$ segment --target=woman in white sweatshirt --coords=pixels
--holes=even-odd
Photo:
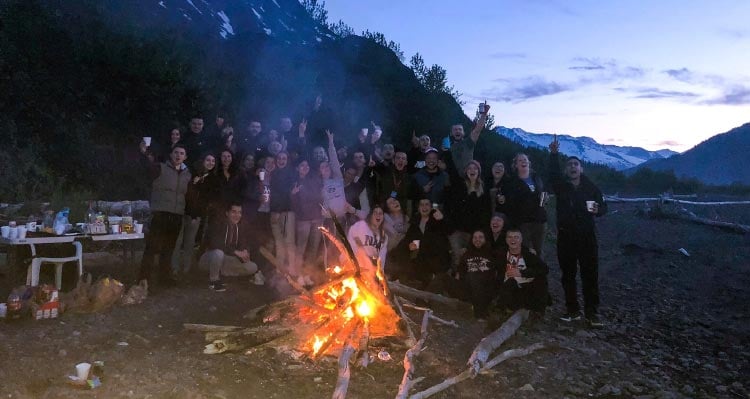
[[[347,238],[355,253],[360,267],[364,273],[374,276],[375,267],[379,262],[382,274],[385,263],[388,245],[388,238],[385,232],[383,221],[384,221],[384,211],[379,205],[375,205],[371,210],[369,215],[365,220],[361,220],[352,225],[347,235]]]

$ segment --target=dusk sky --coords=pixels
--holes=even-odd
[[[418,51],[427,64],[439,64],[447,70],[449,83],[464,95],[466,113],[473,116],[478,103],[485,99],[492,103],[496,124],[530,131],[589,136],[604,144],[634,145],[654,150],[663,148],[684,151],[712,136],[750,121],[750,0],[574,1],[550,0],[499,1],[495,0],[453,1],[325,0],[330,22],[343,20],[359,33],[365,29],[381,32],[400,44],[407,60]]]

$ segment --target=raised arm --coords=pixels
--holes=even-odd
[[[332,178],[337,179],[343,179],[343,175],[341,169],[341,165],[338,159],[337,153],[334,142],[334,134],[330,130],[326,130],[326,134],[328,138],[328,150],[329,162],[331,170],[331,174]]]
[[[469,136],[471,140],[475,143],[478,141],[479,137],[485,126],[487,120],[490,107],[489,105],[485,103],[485,112],[481,113],[474,127]]]

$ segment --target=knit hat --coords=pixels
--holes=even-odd
[[[472,160],[468,162],[464,168],[464,173],[468,167],[473,164],[474,165],[478,168],[478,175],[481,176],[482,172],[481,164],[479,162],[475,160]]]

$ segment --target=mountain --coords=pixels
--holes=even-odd
[[[653,160],[642,164],[627,172],[632,172],[644,168],[661,171],[673,171],[677,177],[695,178],[706,184],[717,185],[726,185],[734,183],[750,185],[750,157],[747,153],[750,149],[750,122],[729,131],[712,137],[683,153],[666,159]]]
[[[355,35],[338,36],[307,13],[297,0],[6,0],[0,2],[0,143],[0,164],[11,166],[0,181],[0,199],[6,202],[36,198],[48,199],[56,193],[84,192],[100,199],[139,199],[148,194],[148,180],[132,164],[137,158],[137,144],[142,136],[165,137],[175,123],[185,125],[192,116],[202,115],[208,124],[220,109],[235,127],[242,129],[250,118],[260,118],[266,130],[275,127],[281,116],[291,115],[296,122],[306,116],[316,95],[323,95],[323,106],[331,111],[337,142],[351,143],[358,128],[376,122],[384,128],[384,138],[403,148],[408,145],[412,131],[432,134],[437,141],[456,123],[471,124],[454,97],[444,92],[429,92],[397,55],[374,40]]]
[[[678,153],[667,149],[656,151],[649,151],[639,147],[624,147],[600,144],[590,137],[574,137],[567,135],[556,135],[560,145],[560,151],[567,155],[576,156],[587,162],[605,165],[618,170],[625,170],[650,160],[668,158]],[[524,146],[545,149],[554,139],[554,135],[546,133],[531,133],[519,128],[508,128],[500,126],[495,129],[498,134]]]

